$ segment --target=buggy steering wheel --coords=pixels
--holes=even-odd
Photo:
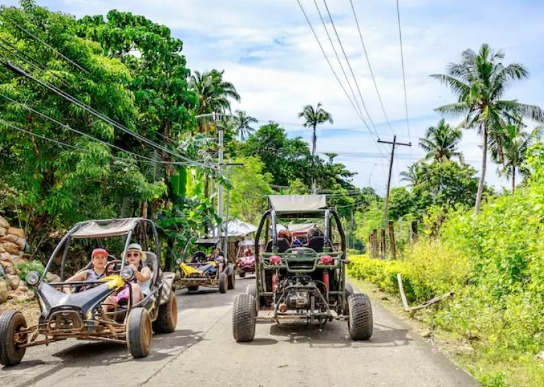
[[[121,268],[122,260],[116,260],[118,259],[110,261],[106,264],[106,269],[105,271],[107,275],[115,274],[119,274],[121,270]]]

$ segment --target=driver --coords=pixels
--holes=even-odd
[[[106,276],[106,269],[107,263],[108,253],[105,249],[97,248],[92,251],[91,257],[92,261],[92,266],[90,269],[81,271],[66,280],[66,282],[83,281],[96,281]]]
[[[212,254],[212,258],[215,262],[217,264],[218,270],[217,272],[220,273],[222,272],[225,265],[226,265],[226,261],[223,252],[217,247],[213,249]]]

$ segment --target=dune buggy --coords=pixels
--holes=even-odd
[[[0,363],[6,366],[12,366],[20,363],[28,347],[74,338],[81,340],[100,341],[126,344],[133,358],[146,357],[150,353],[153,332],[160,333],[174,332],[177,321],[177,304],[173,287],[174,273],[160,272],[160,245],[154,222],[140,218],[127,219],[93,220],[77,223],[61,240],[53,252],[41,276],[36,272],[28,272],[26,282],[35,289],[41,312],[37,325],[29,327],[21,311],[8,310],[0,315]],[[107,247],[110,252],[117,246],[120,259],[110,256],[106,268],[106,276],[95,281],[66,282],[66,271],[74,260],[74,246],[81,244]],[[145,251],[145,264],[149,266],[152,272],[150,292],[140,301],[132,306],[132,296],[117,305],[107,305],[109,297],[125,287],[134,277],[134,270],[126,263],[125,254],[130,243],[139,242]],[[60,282],[45,283],[46,274],[60,261]],[[80,270],[88,270],[93,266],[91,262]]]
[[[234,301],[232,326],[234,339],[240,343],[254,340],[256,321],[264,321],[280,323],[290,321],[302,321],[308,324],[317,324],[324,325],[331,320],[347,320],[350,337],[354,340],[368,340],[373,334],[373,320],[371,304],[367,294],[355,294],[345,279],[345,265],[347,264],[345,235],[338,215],[335,210],[326,206],[326,199],[324,195],[271,195],[269,199],[269,208],[262,216],[256,236],[256,286],[248,287],[247,294],[238,294]],[[320,220],[323,225],[323,233],[313,236],[309,233],[308,244],[300,247],[292,247],[286,239],[278,238],[276,224],[279,219]],[[273,233],[263,253],[258,251],[257,244],[264,230],[264,239],[268,240],[268,229]],[[340,249],[333,252],[331,239],[335,236],[340,239]]]
[[[243,278],[246,274],[251,273],[255,273],[255,255],[253,251],[255,243],[255,241],[251,240],[243,240],[238,243],[238,247],[236,257],[236,267],[239,277]]]
[[[229,262],[224,263],[221,269],[219,264],[210,255],[211,250],[215,248],[220,248],[221,244],[221,238],[215,237],[214,238],[200,239],[195,242],[197,250],[190,258],[187,256],[183,259],[177,259],[177,268],[178,278],[175,284],[180,288],[186,288],[192,292],[197,291],[200,287],[217,288],[220,293],[226,293],[227,289],[235,289],[235,271],[234,264]]]

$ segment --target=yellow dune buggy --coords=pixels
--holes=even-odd
[[[225,262],[221,265],[213,259],[208,256],[207,251],[220,246],[221,238],[209,238],[207,239],[200,239],[196,241],[197,250],[190,259],[187,256],[184,260],[180,259],[177,260],[177,268],[178,278],[176,282],[177,287],[182,288],[186,288],[192,292],[197,291],[200,287],[217,288],[220,293],[226,293],[227,289],[235,289],[235,283],[236,271],[233,263]]]

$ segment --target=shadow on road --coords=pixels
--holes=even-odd
[[[122,363],[132,361],[145,362],[160,361],[170,356],[173,356],[185,350],[201,340],[201,331],[197,332],[181,329],[169,334],[154,335],[150,355],[144,358],[134,359],[129,353],[126,345],[122,344],[98,342],[92,343],[78,344],[53,354],[53,356],[63,359],[62,366],[67,367],[79,367],[83,361],[88,366],[98,366]]]
[[[370,340],[366,341],[354,341],[349,338],[349,334],[347,330],[347,323],[343,322],[334,322],[321,327],[317,325],[295,324],[271,324],[269,334],[278,338],[277,339],[263,338],[258,338],[258,332],[256,338],[251,342],[245,345],[271,345],[280,342],[287,342],[293,344],[305,344],[312,348],[335,348],[358,347],[391,347],[408,345],[413,340],[408,335],[409,330],[390,327],[378,324],[374,324],[374,333]]]

